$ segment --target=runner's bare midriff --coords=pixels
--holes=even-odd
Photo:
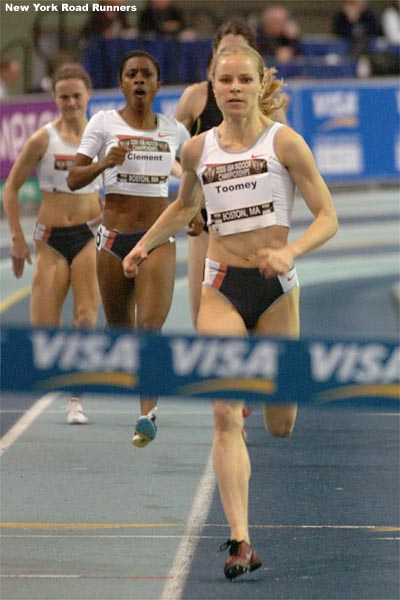
[[[42,202],[39,209],[38,220],[42,224],[55,227],[67,227],[81,224],[94,219],[100,216],[102,208],[100,203],[98,191],[85,194],[71,194],[63,192],[57,193],[53,192],[41,191],[42,198]]]
[[[153,224],[168,205],[168,199],[164,197],[152,197],[132,196],[120,194],[107,194],[106,196],[103,220],[103,225],[108,229],[116,229],[123,233],[141,231],[152,226]]]
[[[260,248],[265,248],[276,249],[284,247],[287,242],[289,229],[284,226],[274,225],[269,227],[242,233],[238,233],[233,235],[219,236],[213,233],[210,227],[210,235],[208,253],[208,258],[215,261],[233,266],[252,268],[258,267],[257,252]]]

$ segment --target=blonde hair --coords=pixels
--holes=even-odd
[[[265,116],[269,116],[276,110],[282,107],[284,102],[284,98],[282,89],[283,85],[283,81],[275,78],[276,69],[267,67],[261,55],[253,48],[247,45],[241,45],[239,46],[229,46],[216,53],[213,58],[211,68],[212,80],[215,81],[215,73],[219,60],[227,56],[238,55],[243,55],[248,56],[254,60],[257,71],[259,75],[262,86],[262,92],[259,101],[260,110]]]

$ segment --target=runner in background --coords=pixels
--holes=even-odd
[[[108,327],[147,330],[161,330],[171,306],[175,276],[175,240],[167,238],[153,253],[137,279],[128,281],[123,275],[122,260],[132,246],[142,237],[168,205],[168,188],[169,176],[181,144],[189,137],[188,131],[176,119],[153,112],[152,103],[160,87],[160,66],[156,59],[144,51],[135,50],[122,57],[119,73],[120,88],[126,99],[126,105],[120,110],[101,110],[92,117],[84,133],[76,159],[68,178],[70,188],[76,190],[91,183],[98,175],[103,174],[105,191],[104,220],[97,233],[97,273]],[[155,420],[156,398],[141,397],[141,417],[137,420],[132,443],[141,449],[155,438],[157,430]]]
[[[95,266],[95,232],[101,220],[102,207],[99,196],[99,181],[95,180],[77,192],[71,192],[66,183],[68,169],[72,164],[87,122],[86,112],[92,89],[90,77],[79,64],[66,64],[55,73],[52,83],[54,99],[60,112],[59,118],[33,133],[26,142],[7,179],[4,189],[4,206],[12,238],[10,253],[13,273],[19,279],[23,274],[25,261],[32,265],[31,253],[21,226],[19,207],[19,190],[36,167],[41,197],[41,203],[34,232],[35,259],[30,304],[30,322],[32,326],[60,327],[63,307],[69,288],[73,296],[73,326],[80,328],[95,328],[100,299]],[[88,420],[82,409],[82,398],[72,395],[68,401],[67,420],[68,424],[85,424]]]

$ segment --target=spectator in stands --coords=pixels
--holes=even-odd
[[[383,33],[387,41],[391,44],[400,44],[400,0],[396,0],[396,1],[388,3],[388,5],[383,11],[381,17],[381,25]]]
[[[348,40],[350,44],[349,52],[355,56],[360,56],[364,54],[368,54],[370,41],[381,34],[379,21],[373,10],[368,5],[367,0],[344,0],[340,9],[334,14],[332,22],[332,32],[336,35]]]
[[[182,32],[185,26],[183,12],[170,0],[148,0],[146,7],[140,12],[138,20],[138,29],[141,34],[159,36],[176,36]]]
[[[300,29],[298,25],[290,16],[286,8],[280,5],[268,6],[263,12],[260,23],[257,29],[257,47],[260,53],[264,56],[272,57],[274,63],[278,63],[282,64],[290,62],[294,58],[301,55],[300,33]]]
[[[30,87],[29,91],[34,93],[41,92],[52,93],[52,84],[51,79],[55,71],[63,64],[74,62],[80,62],[81,54],[81,32],[80,27],[84,24],[86,12],[79,16],[78,28],[66,13],[58,15],[56,10],[42,10],[36,9],[32,26],[32,63],[29,81]],[[104,3],[100,0],[99,4],[102,9]]]
[[[84,45],[92,38],[101,36],[106,39],[117,37],[120,35],[123,30],[128,30],[130,27],[127,16],[127,12],[123,11],[117,10],[118,6],[125,3],[124,0],[103,0],[100,4],[110,7],[115,7],[115,10],[97,11],[92,11],[82,29],[80,34]]]
[[[400,0],[394,2],[388,2],[381,15],[381,24],[383,37],[377,40],[372,55],[370,56],[371,72],[372,76],[398,76],[400,68],[400,54],[397,47],[400,43]]]
[[[10,96],[10,89],[18,80],[20,76],[21,70],[20,64],[18,60],[13,58],[5,58],[1,60],[0,67],[0,100],[5,99]]]

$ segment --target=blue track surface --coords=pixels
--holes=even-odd
[[[252,470],[250,493],[250,517],[252,542],[263,560],[263,568],[232,583],[222,581],[223,567],[227,552],[218,552],[218,545],[229,537],[218,497],[214,498],[204,534],[216,537],[201,539],[193,560],[193,567],[182,597],[186,600],[217,598],[221,600],[327,599],[360,600],[393,600],[398,597],[399,587],[398,575],[399,555],[396,527],[398,523],[399,468],[398,459],[398,423],[391,416],[371,415],[342,411],[323,410],[309,411],[300,410],[295,431],[290,438],[283,440],[267,437],[261,423],[261,415],[250,416],[247,424]]]
[[[224,579],[223,566],[227,553],[217,549],[230,536],[208,464],[212,435],[211,405],[205,403],[183,404],[167,398],[160,401],[158,439],[143,452],[131,448],[130,439],[138,408],[137,398],[86,398],[90,424],[82,429],[65,426],[65,398],[57,397],[33,417],[31,423],[12,441],[3,457],[1,517],[5,524],[2,543],[2,598],[9,600],[60,598],[71,600],[238,600],[397,600],[400,592],[398,569],[399,416],[376,410],[370,413],[335,409],[301,409],[293,436],[282,441],[266,435],[258,411],[246,421],[252,465],[250,519],[252,540],[264,563],[262,568],[231,583]],[[297,262],[302,288],[301,315],[303,336],[399,339],[398,307],[392,290],[399,280],[398,253],[398,192],[378,190],[335,195],[341,224],[340,234],[325,248]],[[1,302],[3,323],[28,323],[28,297],[23,292],[16,302],[7,301],[30,284],[31,268],[18,283],[10,275],[7,253],[7,235],[3,235]],[[178,245],[179,264],[174,303],[164,330],[192,332],[187,301],[185,238],[181,236]],[[15,430],[40,396],[2,394],[1,434]],[[294,236],[306,226],[310,218],[301,205],[295,215]],[[71,308],[70,298],[65,308],[65,324],[69,323]],[[104,327],[104,316],[100,314],[99,327]]]

